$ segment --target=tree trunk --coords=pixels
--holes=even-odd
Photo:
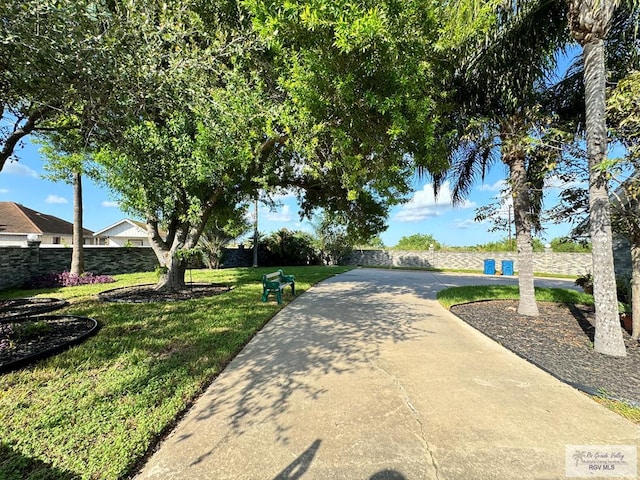
[[[600,353],[613,356],[627,356],[620,326],[613,255],[611,217],[606,175],[597,168],[605,158],[607,145],[605,106],[605,69],[603,39],[594,39],[583,46],[585,70],[585,89],[587,149],[589,168],[589,195],[595,311],[596,315],[596,327],[594,343],[594,350]]]
[[[155,287],[156,290],[168,291],[171,292],[180,290],[185,287],[185,275],[186,269],[176,254],[180,249],[185,247],[185,240],[187,237],[187,233],[184,229],[176,224],[168,227],[167,239],[163,239],[159,232],[157,222],[147,221],[147,231],[150,244],[155,253],[159,263],[161,272],[158,282]]]
[[[536,317],[539,313],[535,297],[533,262],[531,203],[527,170],[526,153],[521,143],[526,131],[524,116],[520,114],[505,119],[500,126],[501,150],[503,163],[508,166],[509,170],[516,236],[518,267],[519,301],[518,314]]]
[[[632,307],[632,338],[637,341],[640,337],[640,236],[635,236],[631,246],[632,271],[631,288],[631,297],[630,299]]]
[[[74,202],[74,219],[72,245],[72,258],[70,272],[71,274],[80,275],[84,272],[83,230],[82,182],[80,173],[74,173],[73,178]]]
[[[159,280],[155,287],[156,290],[159,290],[172,292],[181,290],[185,288],[185,272],[186,270],[180,259],[172,251],[168,251],[163,255],[164,263],[161,262],[164,271],[160,276]]]
[[[535,297],[532,238],[532,226],[530,216],[530,200],[527,177],[525,157],[523,152],[513,153],[503,152],[505,163],[509,165],[516,235],[518,266],[519,299],[518,314],[536,317],[539,313]]]

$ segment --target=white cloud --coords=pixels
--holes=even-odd
[[[288,222],[292,221],[293,216],[290,209],[289,205],[283,205],[281,209],[275,211],[267,210],[263,214],[266,219],[270,221],[279,222]]]
[[[467,229],[473,226],[478,223],[483,223],[481,222],[477,222],[472,219],[466,219],[462,220],[456,220],[455,224],[454,224],[457,229]]]
[[[417,222],[440,215],[445,211],[453,209],[451,192],[449,182],[445,182],[442,186],[436,199],[434,193],[432,184],[426,184],[422,190],[417,191],[409,202],[403,205],[398,213],[394,216],[394,220],[405,223]],[[475,207],[475,203],[466,200],[455,207],[465,209]]]
[[[563,190],[565,189],[579,187],[588,188],[588,182],[582,182],[574,180],[565,181],[565,180],[556,175],[553,175],[545,179],[545,188],[552,189],[558,189]]]
[[[507,185],[505,180],[499,180],[494,183],[489,185],[490,184],[483,184],[478,187],[478,191],[483,191],[498,192],[503,190]]]
[[[104,201],[100,203],[103,207],[112,208],[118,208],[119,206],[119,202],[115,201]]]
[[[0,194],[8,194],[9,192],[9,190],[8,189],[0,188]]]
[[[272,200],[276,202],[281,202],[285,200],[297,199],[296,198],[296,194],[294,191],[285,189],[279,189],[276,193],[271,196]]]
[[[14,161],[6,164],[3,169],[3,173],[11,174],[16,175],[37,178],[39,178],[38,173],[34,170],[24,165]]]
[[[49,195],[45,200],[46,203],[51,204],[65,204],[69,203],[67,199],[63,197],[57,196],[59,195]]]

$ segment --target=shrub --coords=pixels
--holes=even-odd
[[[582,253],[587,253],[591,252],[591,243],[584,241],[575,241],[565,237],[561,237],[559,238],[555,238],[551,240],[550,244],[553,252],[559,252]]]
[[[268,266],[287,266],[316,265],[321,263],[320,259],[313,245],[313,239],[309,233],[298,231],[293,231],[283,228],[265,238],[262,243],[259,243],[259,249],[262,250],[260,257],[261,265]]]
[[[86,272],[80,275],[73,274],[67,271],[60,273],[51,273],[33,278],[24,284],[23,288],[28,289],[50,288],[57,287],[67,287],[91,284],[110,283],[115,281],[112,277],[105,275],[95,275],[90,272]]]
[[[581,287],[587,293],[593,293],[593,278],[591,272],[588,272],[579,276],[578,276],[574,283],[577,286]]]
[[[429,250],[432,245],[437,250],[441,249],[441,244],[430,234],[414,234],[409,236],[403,236],[398,242],[395,248],[401,250]]]

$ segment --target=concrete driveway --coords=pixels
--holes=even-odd
[[[441,307],[435,300],[436,291],[454,285],[517,282],[517,278],[374,269],[357,269],[322,282],[291,302],[256,336],[213,383],[138,474],[138,479],[441,479],[542,479],[565,478],[568,445],[616,445],[638,450],[640,429],[490,340]],[[547,286],[573,286],[571,281],[543,280],[535,284]]]

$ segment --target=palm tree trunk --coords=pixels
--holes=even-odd
[[[74,205],[74,221],[73,228],[72,251],[72,257],[70,273],[77,275],[81,275],[84,271],[83,233],[83,216],[82,193],[82,188],[81,173],[73,173]]]
[[[516,155],[503,152],[503,160],[509,166],[514,213],[514,218],[516,233],[518,268],[519,299],[518,314],[536,317],[539,313],[535,297],[532,238],[532,226],[530,216],[530,200],[525,159],[524,153]]]
[[[640,235],[635,235],[631,247],[632,270],[631,289],[632,321],[632,339],[637,340],[640,338]]]
[[[613,254],[611,218],[609,198],[605,172],[597,168],[605,158],[607,149],[605,95],[605,68],[603,40],[599,38],[583,44],[583,50],[585,69],[585,89],[587,148],[589,171],[589,197],[595,308],[596,316],[596,327],[594,343],[594,350],[600,353],[613,356],[626,356],[626,352],[619,317]]]

